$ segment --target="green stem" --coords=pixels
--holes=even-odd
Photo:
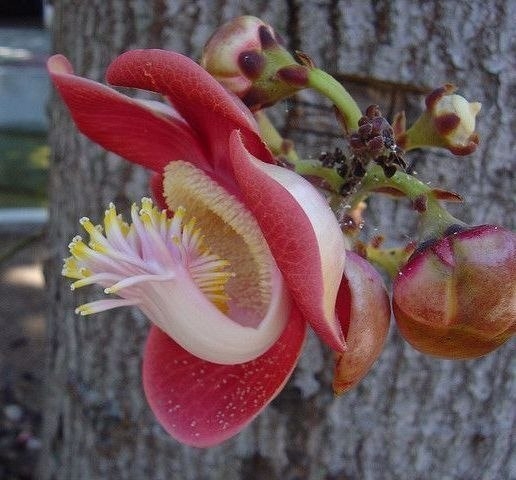
[[[405,133],[405,141],[404,150],[409,151],[416,148],[427,147],[442,147],[446,148],[446,144],[438,133],[435,128],[434,121],[428,112],[424,112],[410,128]]]
[[[342,177],[337,173],[335,169],[321,166],[320,162],[307,160],[298,160],[294,165],[296,173],[304,177],[316,177],[325,181],[330,187],[333,192],[338,192],[342,183]]]
[[[299,160],[298,154],[294,148],[293,143],[285,140],[277,130],[267,115],[263,110],[255,112],[255,118],[257,121],[261,136],[273,154],[277,156],[283,156],[291,163],[295,165]]]
[[[360,109],[355,101],[343,86],[333,77],[324,71],[316,68],[309,70],[308,79],[308,87],[312,88],[331,100],[341,114],[348,131],[353,131],[358,129],[358,122],[362,115]]]
[[[421,215],[421,237],[428,238],[441,236],[451,225],[466,225],[451,215],[441,204],[435,197],[433,191],[430,187],[413,176],[400,171],[398,171],[390,178],[386,177],[382,168],[377,165],[373,165],[366,173],[360,185],[359,189],[349,200],[352,208],[365,199],[372,193],[381,189],[390,188],[401,192],[412,201],[425,200],[425,207],[424,211],[420,211]]]
[[[305,177],[310,176],[319,178],[325,181],[331,187],[334,192],[338,192],[342,183],[342,179],[336,171],[332,168],[324,167],[317,161],[300,159],[291,142],[284,140],[263,110],[255,113],[255,117],[259,126],[261,136],[274,155],[279,156],[283,156],[293,166],[295,171],[300,175]]]
[[[409,246],[388,249],[376,248],[370,245],[366,245],[366,258],[371,262],[384,270],[388,274],[391,279],[394,279],[402,267],[407,261],[414,249]]]

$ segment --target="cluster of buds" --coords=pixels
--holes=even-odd
[[[415,244],[385,252],[382,248],[369,246],[358,239],[359,230],[343,225],[343,232],[353,238],[356,251],[372,261],[383,265],[393,276],[393,308],[401,333],[416,348],[425,353],[446,358],[472,358],[492,351],[513,335],[516,321],[515,287],[516,269],[515,235],[507,230],[493,226],[455,228],[458,223],[440,204],[439,200],[456,201],[460,198],[457,194],[427,187],[406,172],[405,152],[422,147],[438,147],[447,149],[455,155],[466,155],[474,152],[479,142],[479,137],[475,130],[475,119],[482,106],[477,102],[470,102],[455,93],[456,88],[450,84],[437,88],[425,98],[426,109],[408,129],[403,111],[395,116],[392,126],[376,105],[369,106],[363,115],[356,115],[356,104],[324,75],[325,84],[315,81],[313,64],[306,60],[298,66],[280,44],[272,28],[257,19],[242,17],[221,28],[208,44],[203,63],[225,86],[238,95],[254,110],[269,105],[305,87],[314,88],[334,102],[338,119],[345,133],[346,148],[320,154],[317,164],[290,159],[289,167],[308,177],[319,186],[332,185],[332,196],[336,192],[348,201],[352,213],[372,191],[408,197],[421,217],[421,235],[425,239],[411,256]],[[337,364],[336,390],[344,390],[344,357],[339,356]],[[225,65],[244,88],[237,88],[220,75],[221,69],[213,66]],[[227,55],[226,44],[231,46],[231,56]],[[268,51],[283,52],[271,57]],[[308,59],[306,55],[297,54],[297,58]]]
[[[383,166],[387,177],[392,177],[396,170],[395,164],[405,169],[405,164],[398,154],[400,151],[395,142],[393,129],[389,122],[383,116],[378,105],[371,105],[366,110],[365,114],[358,122],[358,130],[349,136],[349,143],[355,157],[360,158],[364,167],[372,160]]]

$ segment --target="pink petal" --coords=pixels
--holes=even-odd
[[[285,169],[278,167],[267,166],[268,170],[275,168],[279,174],[292,175],[292,185],[286,187],[276,179],[272,178],[270,171],[264,171],[265,165],[250,156],[238,132],[233,132],[230,140],[231,154],[236,181],[242,191],[243,199],[247,206],[254,213],[278,265],[301,312],[319,336],[334,350],[341,351],[345,350],[345,343],[340,324],[335,314],[335,303],[344,268],[345,248],[342,233],[333,213],[314,187],[301,177]]]
[[[71,65],[63,55],[55,55],[50,58],[47,64],[50,75],[56,87],[66,103],[80,131],[97,143],[131,161],[156,171],[161,171],[171,160],[182,159],[203,168],[207,167],[204,153],[196,136],[186,124],[177,118],[172,118],[99,83],[74,75]]]
[[[337,309],[345,335],[347,349],[344,353],[336,353],[336,361],[335,378],[333,384],[334,390],[338,395],[346,392],[359,382],[368,372],[382,351],[384,343],[388,333],[391,313],[389,298],[380,274],[364,259],[353,252],[347,252],[344,274],[337,301]]]
[[[281,390],[295,367],[305,338],[306,326],[295,306],[289,321],[280,338],[265,354],[250,362],[234,365],[220,365],[204,361],[191,355],[155,326],[151,329],[144,354],[143,373],[144,389],[149,403],[158,420],[171,436],[183,443],[198,447],[213,446],[235,435],[254,419]]]
[[[233,95],[229,93],[210,75],[201,67],[190,59],[178,53],[161,50],[133,50],[120,55],[110,66],[107,73],[107,78],[110,83],[116,85],[143,89],[156,92],[166,96],[181,115],[204,140],[210,149],[210,160],[215,170],[227,171],[228,151],[228,138],[233,129],[241,129],[246,139],[246,146],[255,155],[267,162],[272,162],[272,156],[264,146],[258,134],[255,122],[249,110]]]

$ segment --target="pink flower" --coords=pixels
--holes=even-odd
[[[257,127],[248,109],[194,62],[179,54],[152,49],[127,52],[112,62],[106,77],[111,84],[153,91],[163,95],[167,103],[159,104],[132,99],[96,82],[75,76],[68,61],[59,54],[48,60],[50,75],[80,130],[103,147],[153,171],[152,188],[159,210],[148,198],[132,208],[132,225],[125,223],[113,205],[106,212],[103,229],[85,218],[80,221],[90,236],[89,245],[77,236],[70,246],[72,255],[65,264],[64,274],[76,279],[75,287],[96,283],[122,298],[100,300],[77,308],[84,315],[124,305],[137,305],[154,323],[145,349],[143,371],[146,396],[159,421],[172,436],[186,444],[205,447],[216,444],[236,434],[258,414],[282,388],[297,362],[304,340],[307,321],[332,349],[343,352],[346,348],[342,327],[351,321],[349,310],[338,305],[349,305],[347,287],[339,293],[345,262],[345,245],[338,223],[324,199],[306,180],[291,171],[277,166],[258,134]]]
[[[503,228],[490,225],[483,225],[448,235],[413,255],[395,280],[393,287],[393,308],[398,326],[403,336],[416,348],[424,353],[440,357],[458,359],[473,358],[489,353],[504,343],[514,335],[516,322],[516,237],[514,233]]]

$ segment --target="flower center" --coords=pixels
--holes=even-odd
[[[135,305],[154,323],[191,354],[208,361],[224,364],[235,364],[249,361],[264,353],[281,336],[290,312],[290,297],[267,244],[255,219],[242,203],[202,172],[186,162],[176,161],[167,166],[164,183],[166,200],[174,216],[168,219],[167,211],[159,211],[150,199],[142,198],[141,207],[132,205],[130,224],[126,223],[111,204],[106,212],[103,225],[94,225],[87,217],[80,220],[90,238],[86,244],[79,235],[69,245],[72,256],[65,260],[63,275],[74,279],[71,289],[93,284],[102,285],[106,294],[116,294],[118,298],[107,298],[78,306],[76,312],[86,315],[122,306]]]
[[[133,287],[144,282],[161,282],[175,279],[178,264],[187,268],[193,280],[208,299],[223,312],[227,311],[227,302],[229,298],[225,291],[225,285],[234,274],[228,270],[229,262],[212,253],[204,244],[200,229],[196,227],[196,221],[194,217],[185,223],[186,210],[181,206],[177,209],[173,218],[167,218],[166,211],[159,211],[148,198],[142,198],[140,210],[135,203],[131,209],[132,224],[127,224],[117,212],[113,204],[105,211],[104,226],[94,225],[86,216],[79,221],[91,238],[86,245],[80,236],[76,236],[69,245],[72,256],[65,260],[63,275],[77,280],[71,285],[72,290],[91,284],[101,284],[107,294],[116,293],[125,298],[96,301],[79,306],[75,311],[84,316],[120,306],[139,304],[137,291]]]
[[[204,237],[207,246],[229,262],[235,275],[229,278],[225,287],[230,300],[228,316],[243,324],[254,326],[258,325],[268,308],[271,292],[271,272],[276,266],[268,246],[255,219],[243,204],[200,170],[189,163],[181,161],[173,161],[165,169],[164,191],[167,204],[171,211],[175,211],[182,205],[186,206],[189,214],[195,217]]]

